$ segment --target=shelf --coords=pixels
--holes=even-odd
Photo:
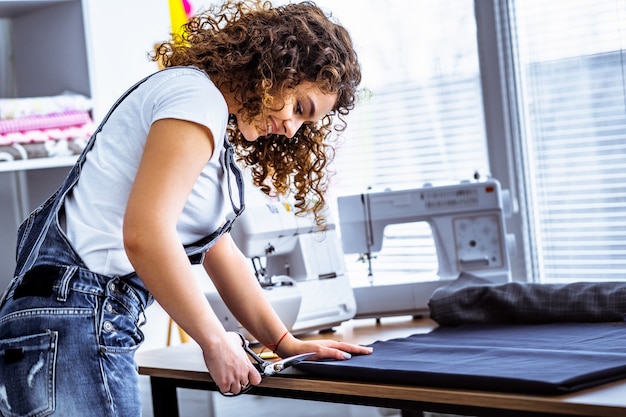
[[[10,172],[30,170],[64,167],[69,167],[73,165],[79,157],[75,154],[74,156],[41,158],[36,158],[23,160],[0,162],[0,173],[5,172]]]

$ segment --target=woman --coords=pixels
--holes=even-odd
[[[18,262],[15,277],[5,293],[0,312],[0,350],[5,364],[0,370],[0,415],[139,416],[141,411],[133,353],[142,340],[143,313],[154,297],[177,323],[200,345],[208,370],[221,392],[235,394],[262,380],[242,348],[238,334],[225,332],[193,278],[192,263],[202,263],[232,313],[259,341],[283,356],[315,351],[315,358],[347,359],[352,354],[369,354],[369,348],[326,340],[301,342],[290,334],[266,300],[246,261],[227,233],[231,223],[243,208],[240,174],[233,161],[233,153],[252,170],[253,182],[269,194],[293,193],[300,211],[313,213],[321,226],[326,182],[324,172],[331,149],[324,141],[332,129],[345,126],[339,119],[353,108],[361,71],[348,34],[310,2],[273,7],[266,1],[228,2],[191,19],[182,36],[159,46],[152,58],[167,67],[134,85],[111,109],[60,190],[23,222],[18,233]]]

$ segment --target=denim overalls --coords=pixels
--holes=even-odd
[[[141,417],[141,405],[134,353],[143,340],[143,334],[139,328],[145,320],[144,309],[152,303],[151,296],[135,273],[122,276],[104,276],[88,270],[67,239],[60,224],[64,198],[78,180],[85,157],[93,145],[96,136],[120,102],[149,77],[132,87],[116,102],[92,137],[62,186],[21,224],[18,231],[17,268],[13,279],[0,301],[0,415],[4,417],[47,416],[52,414],[63,417]],[[235,216],[212,234],[184,248],[192,264],[201,263],[204,254],[221,235],[229,231],[233,222],[243,210],[243,186],[241,174],[234,162],[232,146],[225,139],[226,153],[224,164],[227,174],[229,195]],[[230,177],[232,171],[238,187],[239,207],[233,202]]]

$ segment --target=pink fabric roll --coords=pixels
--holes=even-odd
[[[91,117],[87,111],[67,111],[69,112],[39,116],[33,116],[11,119],[6,119],[0,120],[0,134],[5,134],[17,132],[24,132],[28,131],[70,127],[75,126],[80,126],[92,122]]]

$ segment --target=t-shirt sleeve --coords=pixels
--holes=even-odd
[[[151,123],[161,119],[172,118],[194,122],[206,127],[211,131],[214,137],[216,148],[220,148],[225,131],[228,118],[228,111],[226,103],[221,93],[206,75],[197,70],[185,68],[171,69],[171,74],[165,74],[155,87],[151,95],[152,111]]]

